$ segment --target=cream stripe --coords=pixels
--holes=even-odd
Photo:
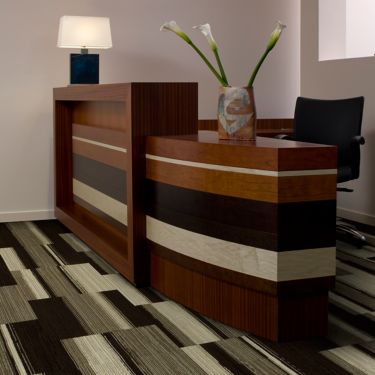
[[[15,345],[12,339],[8,329],[6,325],[2,324],[0,328],[1,333],[4,339],[6,345],[13,360],[19,374],[20,375],[27,375],[28,373],[26,370],[18,353]]]
[[[73,194],[103,212],[125,225],[127,225],[127,205],[126,205],[91,187],[81,182],[76,179],[73,179]]]
[[[72,136],[73,139],[79,141],[91,144],[105,148],[111,149],[117,151],[125,153],[127,153],[127,149],[125,148],[120,147],[104,143],[88,139],[75,136]]]
[[[326,357],[352,373],[357,374],[361,373],[369,375],[375,375],[375,361],[372,357],[368,355],[356,348],[352,346],[345,346],[325,351],[320,353]]]
[[[233,373],[228,371],[225,367],[221,366],[219,362],[200,346],[191,346],[187,347],[180,348],[209,375],[230,375]]]
[[[18,270],[25,269],[27,268],[18,256],[14,248],[10,247],[8,248],[1,248],[0,251],[0,255],[3,259],[9,271],[14,271]]]
[[[151,217],[147,216],[147,239],[174,251],[196,259],[228,269],[257,277],[275,281],[297,280],[335,275],[335,257],[336,249],[332,247],[279,252],[262,249],[231,242],[188,231],[184,229],[167,224]]]
[[[85,374],[112,375],[124,375],[128,374],[131,375],[132,373],[125,365],[123,361],[112,347],[102,335],[92,335],[90,336],[86,336],[70,339],[62,340],[63,345],[69,354],[73,359],[82,373]]]
[[[277,171],[254,169],[213,164],[209,164],[177,159],[162,157],[154,155],[146,154],[146,158],[152,160],[173,164],[205,169],[239,173],[244,174],[257,175],[279,177],[301,176],[320,175],[336,175],[338,170],[334,169],[307,170],[291,171]]]

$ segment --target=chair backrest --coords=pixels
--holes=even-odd
[[[352,143],[353,137],[361,135],[361,129],[364,100],[363,96],[345,99],[331,100],[314,99],[301,97],[297,98],[294,120],[294,136],[296,140],[300,141],[325,144],[338,146],[338,170],[339,168],[338,182],[342,182],[357,178],[359,177],[360,153],[360,145]],[[346,170],[346,173],[340,175],[340,168]]]

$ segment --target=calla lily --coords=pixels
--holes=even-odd
[[[286,27],[286,25],[282,24],[279,20],[274,31],[272,32],[268,43],[267,48],[269,51],[273,49],[280,37],[282,32]]]
[[[166,22],[160,27],[160,31],[172,31],[183,39],[188,43],[191,41],[187,34],[183,32],[183,31],[178,25],[176,22],[176,21],[171,20],[173,21]]]
[[[171,31],[186,41],[198,54],[203,60],[218,80],[223,86],[228,86],[227,82],[220,75],[217,71],[212,65],[206,57],[200,50],[191,40],[187,34],[183,32],[183,30],[179,27],[175,21],[168,21],[170,22],[166,22],[160,27],[160,31]]]
[[[266,58],[268,54],[274,47],[278,41],[284,28],[286,28],[286,25],[282,24],[279,20],[275,29],[271,34],[270,38],[268,42],[266,50],[263,54],[255,68],[252,74],[248,83],[248,87],[252,87],[257,74],[261,66]]]
[[[210,24],[206,23],[206,24],[195,26],[193,26],[193,29],[196,29],[202,32],[202,34],[206,37],[210,47],[212,50],[217,49],[217,44],[213,37],[211,30]]]
[[[202,33],[206,38],[209,44],[209,45],[215,56],[222,78],[226,85],[228,85],[228,83],[226,75],[219,55],[218,50],[217,44],[213,37],[211,30],[210,24],[206,23],[206,24],[195,26],[192,28],[195,29],[200,30]]]

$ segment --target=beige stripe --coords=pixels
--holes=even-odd
[[[214,164],[209,164],[169,158],[157,156],[156,155],[146,154],[147,159],[180,165],[192,167],[205,169],[222,171],[239,173],[244,174],[257,175],[279,177],[299,176],[320,175],[328,175],[337,174],[337,169],[308,170],[290,171],[276,171],[253,169],[238,167],[227,166]]]
[[[275,281],[297,280],[335,275],[335,259],[336,251],[335,247],[329,248],[310,249],[278,252],[252,247],[207,236],[176,227],[147,216],[147,239],[167,248],[190,257],[196,259],[228,269],[257,277]]]
[[[126,205],[91,187],[81,182],[76,179],[73,179],[73,194],[85,201],[94,207],[105,213],[116,220],[125,225],[127,225],[127,205]]]
[[[19,287],[21,292],[27,300],[35,300],[49,298],[49,295],[41,284],[30,269],[23,269],[25,270],[13,271],[12,274],[16,281]]]
[[[3,337],[6,345],[10,354],[13,359],[15,365],[19,374],[20,375],[27,375],[28,373],[25,368],[16,348],[16,347],[12,339],[8,329],[6,325],[2,324],[0,327],[0,330]]]
[[[39,239],[40,243],[45,245],[47,244],[51,244],[52,242],[33,222],[26,222],[25,224],[28,229],[35,235],[35,237]]]
[[[107,291],[115,289],[113,284],[109,281],[104,278],[91,264],[87,263],[82,263],[84,264],[68,265],[62,266],[61,268],[70,279],[77,288],[83,293],[89,293],[96,292]]]
[[[84,374],[113,375],[131,375],[132,373],[125,365],[117,353],[105,339],[102,335],[92,335],[76,338],[62,340],[63,345],[76,364],[80,371]]]
[[[345,347],[335,348],[321,353],[329,359],[336,363],[340,366],[345,368],[349,372],[354,374],[358,374],[362,373],[368,375],[375,375],[375,360],[370,356],[366,354],[352,346],[346,346]]]
[[[200,346],[190,346],[182,348],[183,351],[196,363],[209,375],[230,375],[233,373],[228,371],[225,367],[221,366],[219,362]]]
[[[18,270],[25,269],[27,268],[18,256],[14,248],[10,247],[8,248],[1,248],[0,251],[0,255],[3,259],[9,271],[14,271]]]
[[[109,149],[125,153],[127,153],[127,149],[112,145],[88,139],[75,136],[72,136],[72,139],[83,142],[98,146]]]
[[[164,316],[171,322],[176,326],[188,337],[196,344],[201,344],[211,342],[219,341],[220,337],[210,330],[198,320],[183,308],[177,304],[171,301],[165,301],[152,304],[152,307]]]
[[[103,275],[103,277],[113,285],[113,289],[117,290],[127,299],[135,306],[149,304],[152,302],[147,298],[136,288],[120,275],[118,274],[111,274],[109,275]]]

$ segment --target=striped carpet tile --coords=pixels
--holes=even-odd
[[[209,319],[168,300],[150,288],[136,288],[56,220],[44,221],[0,224],[0,374],[88,374],[92,375],[139,374],[161,375],[192,374],[226,375],[257,374],[267,375],[290,374],[344,375],[349,374],[375,374],[375,246],[370,244],[360,249],[341,241],[337,241],[337,284],[330,294],[329,335],[324,338],[279,344],[266,341]],[[375,238],[368,236],[374,245]]]

